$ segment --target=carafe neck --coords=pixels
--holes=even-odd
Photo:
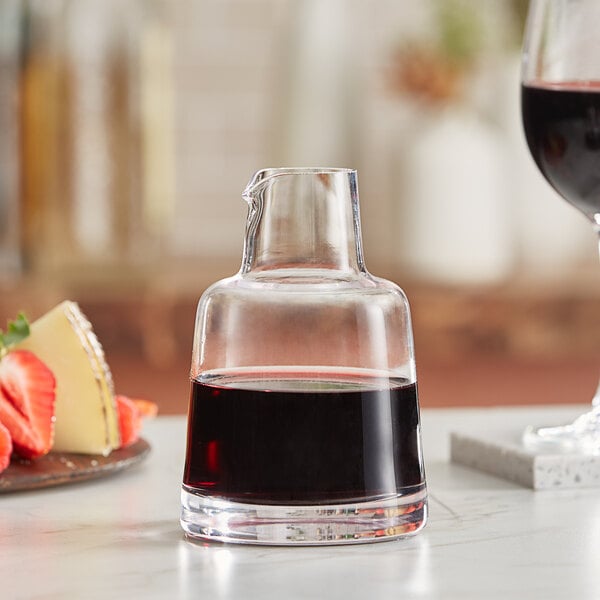
[[[241,273],[279,269],[315,269],[339,272],[365,272],[362,250],[356,171],[347,169],[283,169],[264,169],[256,173],[242,195],[249,205]]]

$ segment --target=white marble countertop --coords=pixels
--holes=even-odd
[[[110,478],[39,491],[0,495],[0,597],[7,600],[103,598],[180,598],[288,600],[297,598],[334,599],[364,598],[425,599],[600,599],[600,489],[588,489],[536,492],[449,462],[449,431],[458,426],[485,427],[490,421],[512,423],[518,428],[530,422],[550,423],[567,421],[587,407],[429,410],[422,413],[424,447],[431,508],[429,524],[419,536],[403,540],[355,546],[286,548],[191,543],[185,540],[179,526],[179,493],[185,445],[185,418],[161,417],[146,424],[144,436],[152,445],[152,454],[139,466]]]

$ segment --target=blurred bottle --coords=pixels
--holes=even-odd
[[[174,193],[171,82],[171,38],[165,3],[160,0],[23,0],[23,42],[20,87],[20,107],[22,246],[26,269],[67,279],[128,277],[152,267],[159,258],[173,205]]]
[[[18,140],[18,128],[15,116],[17,112],[17,96],[15,92],[18,79],[21,11],[19,0],[3,0],[0,4],[0,133],[0,206],[0,280],[15,278],[20,273],[21,265],[19,226]]]

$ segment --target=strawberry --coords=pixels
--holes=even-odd
[[[157,415],[158,409],[157,405],[153,402],[148,400],[136,398],[132,398],[122,395],[115,396],[119,418],[119,424],[121,439],[121,447],[126,447],[137,441],[142,427],[142,422],[144,418],[151,418]]]
[[[144,418],[152,418],[156,416],[158,412],[158,408],[157,404],[149,400],[137,398],[129,398],[134,403],[140,414]]]
[[[119,425],[121,440],[121,447],[126,447],[134,443],[138,440],[141,429],[142,421],[140,412],[133,401],[126,396],[118,395],[115,397],[119,419]]]
[[[15,350],[7,353],[0,362],[0,420],[9,431],[12,438],[15,451],[25,458],[35,458],[46,454],[52,446],[54,431],[55,378],[49,368],[34,353],[24,350]]]
[[[7,468],[10,462],[10,458],[12,451],[13,447],[11,437],[9,432],[7,428],[0,422],[0,472]]]

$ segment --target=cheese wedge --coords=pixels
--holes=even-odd
[[[30,335],[14,347],[32,351],[51,369],[56,378],[55,435],[52,451],[107,455],[120,445],[118,418],[111,372],[106,362],[103,350],[89,323],[75,302],[65,301],[31,324]]]

